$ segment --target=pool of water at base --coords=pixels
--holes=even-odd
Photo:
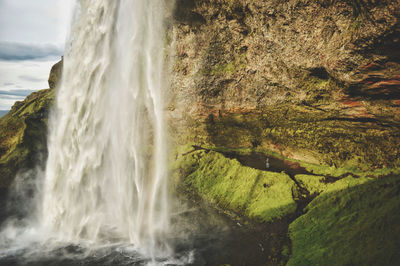
[[[282,245],[287,243],[287,228],[284,223],[262,224],[239,222],[203,203],[191,202],[184,211],[174,215],[172,221],[174,228],[175,235],[170,241],[174,248],[174,255],[170,258],[157,258],[153,260],[144,257],[136,251],[132,246],[120,244],[109,245],[89,250],[83,246],[67,244],[50,249],[34,243],[27,248],[10,248],[6,250],[0,250],[0,266],[73,266],[77,265],[88,266],[163,265],[255,265],[277,265],[281,258],[280,252]]]

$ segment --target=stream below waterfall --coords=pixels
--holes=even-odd
[[[116,243],[88,248],[83,246],[65,243],[58,246],[50,246],[37,242],[21,248],[16,247],[0,250],[0,265],[5,266],[69,266],[73,265],[96,266],[125,265],[230,265],[277,265],[283,258],[281,252],[283,246],[290,246],[290,242],[287,236],[288,223],[284,221],[266,224],[255,224],[251,223],[242,224],[229,218],[228,216],[197,200],[185,200],[186,210],[172,216],[172,223],[180,226],[174,229],[176,235],[168,241],[174,243],[174,255],[169,258],[157,258],[153,260],[142,255],[131,245]]]

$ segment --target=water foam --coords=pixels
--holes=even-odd
[[[78,244],[84,242],[94,245],[112,243],[129,243],[142,253],[149,257],[168,256],[171,252],[167,239],[170,230],[169,199],[167,188],[167,150],[164,115],[165,86],[163,80],[164,0],[122,0],[118,1],[100,0],[81,0],[72,28],[71,38],[64,59],[64,68],[61,83],[57,94],[55,108],[50,119],[48,143],[49,155],[46,168],[39,221],[47,234],[57,241],[64,241]]]

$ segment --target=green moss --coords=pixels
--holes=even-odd
[[[211,69],[210,74],[213,75],[229,73],[233,73],[235,70],[235,66],[234,62],[228,62],[230,63],[220,65],[216,65],[215,67]]]
[[[328,182],[325,176],[305,175],[296,175],[295,178],[300,185],[308,190],[312,194],[319,194],[326,191],[334,191],[354,186],[370,180],[371,179],[365,178],[355,177],[351,174],[343,178],[334,182]]]
[[[303,83],[298,86],[302,87],[306,87],[308,90],[317,91],[326,89],[327,87],[331,85],[331,80],[323,79],[316,77],[312,76],[308,76],[303,82]]]
[[[52,66],[48,80],[49,88],[53,89],[57,87],[58,83],[61,78],[63,66],[63,59]]]
[[[249,149],[257,149],[262,148],[262,152],[273,151],[303,160],[344,169],[343,171],[353,170],[368,171],[378,168],[395,168],[400,166],[400,128],[389,125],[391,121],[387,122],[368,118],[349,117],[340,113],[343,107],[336,99],[332,99],[332,91],[340,91],[341,86],[322,69],[317,70],[305,77],[299,87],[301,99],[293,99],[289,95],[284,101],[272,106],[264,106],[261,113],[227,113],[219,109],[219,115],[208,114],[203,121],[198,120],[193,126],[193,141],[206,145],[214,147]],[[230,62],[206,71],[210,73],[230,72],[234,64]],[[323,78],[311,75],[311,74],[319,75]],[[341,170],[333,170],[337,173]]]
[[[231,74],[236,72],[246,67],[247,65],[246,53],[242,53],[242,54],[237,55],[233,60],[222,64],[217,64],[211,67],[207,67],[202,70],[201,71],[202,74],[207,75],[222,75]]]
[[[350,31],[351,31],[355,32],[359,30],[363,22],[362,16],[359,15],[351,25],[351,27]]]
[[[282,253],[281,251],[282,256],[287,257],[289,257],[290,253],[290,251],[289,247],[285,245],[282,249]]]
[[[333,79],[328,76],[326,78],[321,78],[314,76],[310,75],[310,76],[305,77],[303,81],[298,85],[298,90],[306,92],[305,98],[301,101],[306,104],[311,105],[318,105],[327,103],[332,101],[331,96],[332,98],[332,91],[338,90],[339,86]]]
[[[254,219],[262,221],[269,221],[281,218],[296,211],[296,204],[292,196],[292,191],[296,190],[294,182],[285,174],[262,171],[242,166],[238,161],[226,158],[221,154],[211,151],[203,151],[195,151],[178,158],[176,166],[176,171],[181,175],[185,176],[183,182],[184,186],[190,190],[198,194],[207,201],[212,203],[225,210]]]
[[[30,99],[28,97],[28,101],[18,110],[17,109],[13,116],[20,116],[18,117],[32,115],[45,109],[48,109],[49,105],[52,101],[54,98],[55,91],[53,90],[42,90],[44,91],[40,91],[38,95],[36,95]]]
[[[325,176],[340,177],[349,173],[356,175],[360,177],[378,177],[390,175],[395,174],[400,174],[400,168],[390,168],[388,167],[368,170],[369,168],[360,164],[355,163],[353,166],[347,167],[338,167],[323,165],[319,165],[300,161],[292,160],[298,162],[301,166],[305,168],[309,171],[315,174]]]
[[[325,190],[326,190],[326,184],[324,183],[325,177],[323,176],[303,175],[296,175],[295,178],[299,184],[310,192],[310,194],[318,194]]]
[[[42,159],[41,155],[46,155],[46,144],[47,122],[47,117],[50,106],[54,98],[54,90],[43,90],[33,93],[27,97],[24,101],[16,103],[8,114],[0,119],[0,187],[8,187],[11,182],[18,171],[32,167]]]
[[[254,152],[265,153],[263,154],[268,155],[290,162],[297,163],[308,171],[314,174],[310,176],[304,175],[295,176],[297,180],[299,178],[306,184],[308,181],[313,182],[317,182],[314,180],[320,180],[325,179],[326,176],[331,177],[338,178],[338,179],[348,175],[352,176],[361,177],[373,177],[377,178],[392,175],[400,175],[400,168],[393,168],[387,167],[383,168],[371,169],[362,165],[355,164],[349,167],[338,167],[321,164],[315,164],[302,161],[286,157],[276,152],[271,151],[264,148],[260,146],[256,148],[232,148],[224,146],[219,146],[203,145],[204,148],[212,150],[223,153],[233,153],[241,155],[248,155]],[[317,181],[319,182],[314,185],[316,185],[321,182]],[[195,145],[194,143],[190,145]]]
[[[328,186],[326,191],[316,198],[308,205],[306,214],[302,215],[290,225],[290,235],[293,245],[293,252],[288,264],[294,265],[394,265],[400,260],[400,255],[398,251],[400,247],[400,196],[398,192],[400,188],[400,175],[381,179],[356,178],[346,178]]]
[[[376,168],[395,168],[400,166],[400,130],[395,127],[386,127],[377,123],[352,120],[344,120],[332,118],[329,113],[310,111],[307,106],[283,105],[271,109],[265,108],[264,113],[230,114],[224,114],[219,117],[212,116],[204,120],[206,132],[196,132],[204,138],[208,138],[207,145],[217,147],[251,149],[262,148],[262,152],[268,152],[272,148],[277,152],[291,153],[303,156],[305,154],[321,164],[332,166],[336,168],[350,169],[364,171],[370,171]]]
[[[237,148],[241,148],[256,147],[261,144],[262,138],[262,129],[263,127],[262,122],[260,123],[259,117],[245,114],[233,114],[231,115],[227,115],[217,118],[207,119],[206,124],[206,129],[210,138],[210,142],[214,144],[219,147]]]

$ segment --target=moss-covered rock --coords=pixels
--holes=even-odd
[[[400,8],[396,1],[311,1],[307,0],[271,1],[190,0],[179,2],[175,16],[176,22],[170,29],[176,56],[172,79],[172,95],[169,107],[174,132],[180,144],[195,142],[199,145],[236,148],[263,148],[263,152],[274,151],[291,158],[338,167],[357,167],[364,169],[399,167],[400,113],[400,56],[397,47],[400,34],[398,20]]]
[[[24,171],[43,164],[47,156],[47,123],[49,112],[55,96],[55,89],[61,77],[63,61],[61,60],[53,66],[50,72],[48,80],[50,89],[46,89],[35,92],[27,96],[25,100],[16,102],[10,111],[5,116],[0,118],[0,189],[7,189],[13,181],[16,174],[20,171]]]
[[[290,226],[290,235],[293,245],[289,265],[396,265],[400,259],[400,212],[400,176],[397,175],[380,179],[360,178],[361,179],[347,178],[327,186],[326,190],[309,204],[306,213],[294,221]]]
[[[176,176],[180,178],[182,185],[186,191],[190,191],[199,195],[205,200],[237,218],[249,218],[263,222],[279,219],[295,212],[297,207],[294,197],[297,193],[297,187],[287,174],[262,171],[241,165],[237,160],[227,158],[218,152],[203,150],[197,150],[180,154],[175,164],[175,168]]]
[[[61,80],[63,65],[63,57],[61,60],[54,65],[52,66],[48,80],[49,88],[52,89],[56,88]]]
[[[306,189],[308,190],[311,195],[319,194],[325,190],[326,190],[326,180],[324,176],[301,175],[296,175],[295,178],[300,185]]]
[[[194,121],[191,128],[196,127],[193,133],[186,134],[189,141],[193,141],[203,145],[207,145],[216,147],[256,149],[264,152],[275,151],[287,157],[330,166],[343,167],[357,167],[364,170],[377,168],[394,167],[400,166],[400,128],[391,126],[389,121],[379,121],[372,119],[333,118],[329,112],[319,112],[307,107],[282,105],[274,108],[264,108],[263,113],[220,113],[220,115],[210,115],[201,121]]]
[[[16,102],[9,113],[0,119],[0,188],[7,188],[12,182],[17,172],[29,169],[43,162],[47,155],[47,122],[49,110],[54,98],[54,90],[46,89],[31,94],[23,102]]]
[[[222,153],[200,147],[187,145],[179,148],[174,158],[174,176],[186,195],[193,193],[238,220],[250,218],[254,221],[262,222],[275,220],[280,222],[281,226],[288,226],[292,247],[282,246],[282,258],[283,262],[290,258],[288,265],[393,265],[400,259],[397,251],[400,247],[400,208],[400,174],[399,168],[393,169],[388,168],[371,171],[363,171],[359,169],[329,167],[283,158],[294,167],[304,167],[310,174],[295,174],[294,181],[284,173],[274,173],[244,166],[235,159],[230,159],[222,154],[235,154],[241,158],[253,154],[252,149],[241,149],[219,148]],[[307,191],[309,203],[301,201],[299,195]],[[269,158],[276,155],[268,154]]]
[[[63,60],[52,66],[48,80],[50,89],[46,89],[35,92],[26,97],[23,101],[15,102],[10,111],[5,116],[0,118],[0,189],[7,189],[13,181],[16,174],[20,171],[25,171],[36,166],[40,166],[45,162],[47,155],[47,125],[48,117],[55,95],[55,88],[58,84],[60,80],[62,72]]]

